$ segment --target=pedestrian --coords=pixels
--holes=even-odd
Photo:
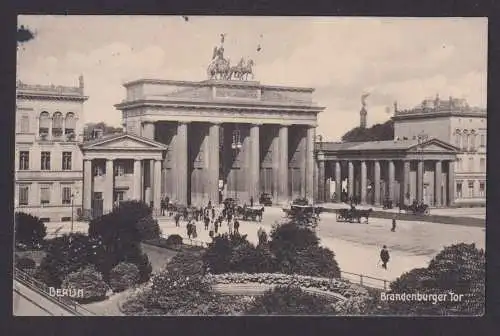
[[[162,199],[161,202],[161,215],[164,216],[165,216],[165,212],[167,207],[164,199]]]
[[[233,223],[232,221],[228,221],[228,231],[231,236],[233,233]]]
[[[179,227],[179,223],[181,215],[178,213],[177,212],[174,218],[176,227]]]
[[[212,204],[210,199],[207,206],[208,209],[212,208]]]
[[[214,233],[217,234],[218,234],[218,230],[220,219],[216,219],[214,222]]]
[[[234,232],[235,234],[239,234],[239,225],[240,225],[238,220],[235,220],[234,223]]]
[[[214,223],[213,221],[210,225],[209,231],[209,235],[212,239],[214,236],[215,229],[214,227]]]
[[[386,245],[384,245],[380,253],[380,257],[382,262],[382,267],[387,270],[387,264],[390,258],[389,252],[388,251]]]
[[[231,221],[233,216],[231,212],[228,212],[227,216],[227,220],[228,226]]]
[[[394,215],[392,219],[392,225],[391,232],[395,232],[396,226],[396,215]]]
[[[192,231],[192,224],[190,220],[187,225],[186,224],[188,238],[191,239]]]
[[[205,230],[208,230],[210,222],[210,218],[206,215],[204,217]]]
[[[250,207],[253,207],[254,203],[254,199],[253,196],[251,196],[250,201]]]
[[[197,229],[196,224],[193,224],[192,229],[192,235],[193,239],[196,239],[197,237]]]
[[[216,219],[215,218],[216,213],[215,210],[214,206],[211,210],[212,214],[212,219]]]

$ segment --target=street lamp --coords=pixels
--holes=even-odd
[[[73,233],[74,219],[74,197],[78,194],[77,190],[76,192],[71,194],[71,233]]]
[[[233,166],[236,161],[237,157],[238,154],[242,147],[242,144],[240,140],[240,134],[239,130],[236,125],[236,130],[233,130],[231,147],[233,151],[234,158],[233,159]],[[234,196],[235,201],[237,197],[237,182],[238,180],[237,171],[235,168],[235,181]]]

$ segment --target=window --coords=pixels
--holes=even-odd
[[[485,197],[485,182],[483,181],[482,180],[479,184],[479,196],[481,197]]]
[[[485,134],[481,134],[480,137],[480,147],[485,147],[486,138]]]
[[[470,135],[470,150],[473,151],[475,150],[476,134],[474,134],[474,133]]]
[[[41,152],[41,170],[50,170],[50,152],[46,151],[42,151],[44,152]]]
[[[50,186],[46,185],[42,185],[40,188],[40,202],[42,205],[51,203],[50,202]]]
[[[71,195],[72,193],[71,188],[72,187],[66,186],[62,188],[62,204],[68,205],[66,204],[71,204]]]
[[[462,182],[457,182],[456,185],[456,197],[458,198],[462,198]]]
[[[58,137],[62,136],[63,130],[63,118],[62,113],[58,112],[57,112],[53,114],[52,129],[52,134],[54,137]]]
[[[455,133],[455,142],[457,147],[460,148],[461,148],[461,134],[460,130],[457,129]]]
[[[71,170],[72,168],[72,153],[70,152],[63,152],[62,155],[62,170]]]
[[[70,112],[66,114],[65,121],[65,134],[67,135],[72,134],[74,135],[76,127],[76,121],[74,113]]]
[[[480,170],[481,172],[485,172],[486,170],[486,159],[484,158],[480,158]]]
[[[20,151],[19,164],[19,170],[29,170],[29,151]]]
[[[469,138],[469,134],[464,134],[463,137],[462,149],[466,151],[468,150]]]
[[[19,185],[19,205],[28,205],[29,203],[29,185]]]
[[[94,177],[95,176],[103,176],[105,172],[104,169],[103,165],[99,164],[100,163],[95,163],[93,166]]]
[[[457,171],[462,171],[463,169],[463,162],[462,158],[458,158],[457,161]]]
[[[469,181],[468,184],[468,197],[472,197],[471,198],[474,196],[474,181]]]
[[[474,159],[473,157],[469,157],[468,162],[468,170],[469,172],[473,172],[474,170]]]
[[[20,132],[23,133],[29,133],[29,116],[22,116],[20,122]]]
[[[39,134],[41,137],[45,137],[49,134],[50,122],[50,117],[49,113],[44,111],[44,112],[41,113],[39,119]]]
[[[125,170],[124,164],[120,162],[121,163],[117,163],[114,167],[115,172],[115,176],[124,176]]]

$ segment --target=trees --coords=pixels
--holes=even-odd
[[[104,123],[105,122],[100,122],[98,123],[89,123],[85,124],[84,129],[84,140],[87,141],[93,139],[93,132],[95,129],[99,129],[103,131],[102,135],[107,135],[119,133],[122,133],[123,131],[121,127],[116,127],[110,126]]]
[[[43,241],[46,235],[46,227],[44,223],[37,217],[21,212],[17,212],[15,215],[15,239],[16,243],[26,244],[29,247],[34,247],[40,245]]]
[[[479,315],[484,314],[485,296],[485,252],[476,248],[474,244],[461,243],[444,248],[430,263],[428,267],[415,269],[402,275],[391,284],[389,294],[402,294],[400,293],[427,295],[446,295],[444,300],[436,302],[430,297],[426,300],[396,301],[389,301],[386,307],[387,312],[392,314],[445,315]],[[452,299],[451,292],[456,295],[457,300]]]
[[[363,128],[357,127],[350,130],[343,135],[341,139],[346,142],[356,142],[371,141],[375,141],[394,140],[394,124],[392,120],[389,120],[382,124],[376,124],[369,128]]]

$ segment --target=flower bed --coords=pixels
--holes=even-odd
[[[230,284],[255,283],[274,285],[294,285],[306,288],[314,288],[324,291],[337,293],[346,298],[346,299],[364,297],[369,297],[369,293],[365,288],[351,283],[345,280],[296,275],[290,275],[278,273],[256,273],[252,274],[244,273],[226,273],[224,274],[209,274],[205,276],[206,281],[212,284]]]

